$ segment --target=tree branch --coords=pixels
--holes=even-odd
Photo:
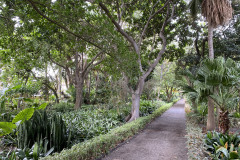
[[[66,66],[63,65],[53,60],[50,54],[51,53],[47,53],[48,56],[51,61],[55,64],[65,69],[66,69]]]
[[[115,21],[110,12],[104,4],[100,2],[99,4],[102,9],[103,9],[105,13],[112,22],[117,29],[118,31],[119,32],[129,41],[134,48],[136,52],[140,52],[137,50],[139,50],[139,46],[138,48],[137,44],[131,36],[126,33],[116,21]]]
[[[37,7],[32,0],[27,0],[29,3],[33,8],[36,12],[44,18],[51,22],[52,23],[58,26],[67,32],[80,39],[100,49],[101,49],[101,47],[87,39],[69,30],[68,28],[54,20],[43,14]]]
[[[86,65],[88,66],[84,67],[83,72],[89,68],[94,62],[103,52],[101,50],[100,52]]]
[[[149,17],[147,22],[144,27],[144,28],[140,37],[140,39],[138,43],[138,46],[140,46],[142,42],[143,38],[144,34],[145,36],[146,29],[147,29],[149,24],[151,20],[152,19],[164,9],[168,4],[171,0],[168,0],[164,5],[163,7],[162,7],[154,13]],[[152,12],[153,10],[158,2],[152,7]]]
[[[123,30],[119,24],[115,21],[110,12],[104,4],[100,2],[99,4],[102,9],[103,9],[105,13],[109,18],[117,29],[118,31],[119,32],[128,40],[133,47],[138,56],[138,62],[140,71],[143,72],[141,61],[140,50],[139,46],[137,44],[134,39]]]

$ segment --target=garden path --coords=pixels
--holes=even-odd
[[[184,103],[185,105],[184,99],[180,100],[173,106],[168,110],[161,116],[157,118],[152,122],[140,133],[128,141],[121,145],[115,149],[108,155],[101,160],[187,160],[187,153],[186,142],[185,133],[186,135],[185,128],[185,118]]]

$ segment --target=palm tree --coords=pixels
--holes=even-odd
[[[227,24],[231,19],[232,17],[233,10],[231,6],[231,4],[229,0],[191,0],[190,5],[189,3],[191,13],[193,17],[197,17],[196,16],[200,8],[202,12],[202,14],[206,19],[208,23],[208,41],[209,57],[210,59],[214,59],[213,39],[213,32],[214,28],[218,27],[218,26]],[[214,109],[214,105],[211,99],[209,97],[208,104],[208,113],[207,126],[207,130],[214,130],[215,128]]]
[[[228,59],[225,61],[223,57],[219,57],[215,59],[207,59],[202,62],[200,67],[195,75],[190,73],[190,71],[185,71],[179,74],[184,76],[188,76],[188,77],[194,85],[188,86],[190,85],[182,85],[183,93],[187,94],[190,99],[196,102],[205,102],[210,99],[213,102],[220,108],[221,112],[220,111],[219,128],[220,132],[225,133],[229,130],[229,121],[228,114],[229,108],[236,106],[235,100],[237,96],[236,92],[239,81],[239,75],[238,67],[232,59]]]

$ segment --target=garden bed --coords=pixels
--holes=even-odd
[[[133,122],[127,123],[121,126],[111,130],[111,131],[106,134],[95,137],[82,143],[79,143],[75,145],[70,149],[63,150],[63,151],[59,153],[55,153],[53,156],[49,156],[41,159],[48,160],[61,159],[83,159],[88,160],[95,159],[107,153],[112,149],[122,142],[133,136],[146,126],[150,121],[159,116],[163,113],[173,105],[173,103],[169,103],[167,104],[162,106],[153,112],[152,114],[145,117],[141,117]]]

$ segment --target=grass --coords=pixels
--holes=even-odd
[[[109,132],[106,134],[95,137],[82,143],[79,143],[75,145],[70,149],[63,150],[62,152],[58,153],[56,153],[52,156],[48,156],[44,158],[41,159],[46,160],[77,160],[75,159],[82,160],[92,160],[97,158],[107,153],[112,149],[118,145],[120,143],[126,140],[134,135],[144,128],[147,124],[170,108],[177,100],[175,101],[162,106],[156,110],[150,115],[145,117],[141,117],[134,121],[113,129]]]

